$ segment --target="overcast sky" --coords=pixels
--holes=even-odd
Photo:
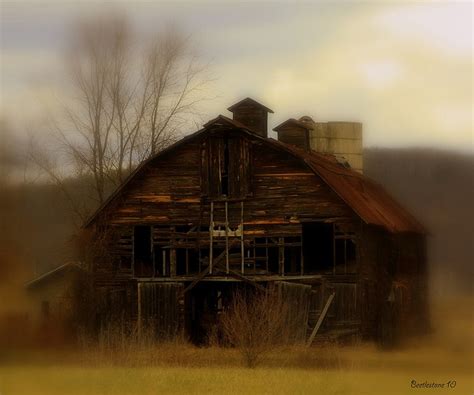
[[[221,113],[228,115],[226,108],[243,97],[251,96],[276,111],[269,120],[271,128],[290,117],[310,115],[317,120],[351,120],[364,122],[364,146],[423,146],[472,151],[472,88],[472,21],[473,11],[471,3],[345,2],[307,2],[294,4],[286,2],[209,2],[195,1],[166,3],[126,2],[70,2],[18,1],[1,3],[1,112],[3,117],[20,131],[39,125],[44,114],[58,106],[64,75],[61,58],[69,26],[81,15],[121,11],[129,15],[137,29],[150,33],[166,24],[176,23],[189,33],[202,58],[212,62],[212,70],[217,78],[212,91],[218,97],[203,108],[207,119]]]

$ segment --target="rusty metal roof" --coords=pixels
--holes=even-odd
[[[333,155],[319,153],[312,151],[307,151],[300,148],[277,141],[274,142],[301,159],[333,189],[356,213],[366,223],[383,227],[393,233],[405,232],[426,233],[425,228],[379,184],[367,177],[349,168],[342,166]]]
[[[319,153],[309,150],[305,150],[282,142],[277,140],[260,136],[244,125],[223,115],[219,115],[205,124],[203,129],[185,137],[181,140],[140,164],[134,171],[85,223],[82,227],[87,227],[93,223],[101,211],[114,200],[141,169],[154,160],[177,147],[201,135],[213,126],[229,126],[249,134],[254,138],[262,141],[288,153],[305,162],[308,167],[323,179],[323,180],[365,223],[382,227],[393,233],[409,232],[420,233],[426,233],[424,227],[379,184],[365,176],[353,170],[342,166],[333,155]]]

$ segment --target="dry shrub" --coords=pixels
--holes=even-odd
[[[287,303],[277,296],[274,291],[266,290],[265,291],[243,292],[243,291],[235,293],[230,305],[221,318],[220,323],[225,337],[229,344],[237,348],[240,352],[247,367],[252,368],[258,364],[263,356],[277,346],[282,346],[288,343],[289,336],[290,332],[287,317],[289,311]]]

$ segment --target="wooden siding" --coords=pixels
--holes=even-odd
[[[354,218],[353,212],[324,182],[302,163],[293,157],[255,141],[252,145],[252,161],[248,173],[243,170],[236,171],[240,179],[233,182],[242,181],[241,176],[250,178],[250,189],[253,194],[245,199],[244,207],[245,225],[255,226],[260,225],[281,225],[307,220],[337,217]],[[140,174],[136,178],[125,193],[108,215],[111,224],[133,225],[138,224],[198,224],[201,220],[208,224],[210,213],[210,204],[208,199],[202,198],[201,176],[204,172],[201,168],[203,162],[200,142],[196,141],[178,148],[172,155],[168,155],[152,164]],[[207,186],[209,179],[205,176],[202,180],[203,187]],[[247,159],[246,148],[238,148],[244,151],[243,156]],[[239,210],[235,210],[236,215],[240,216]]]

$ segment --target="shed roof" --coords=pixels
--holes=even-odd
[[[76,262],[67,262],[45,273],[26,283],[25,286],[27,288],[32,288],[38,285],[68,272],[80,272],[84,269]]]
[[[273,139],[260,136],[244,125],[223,115],[220,115],[205,124],[204,128],[182,139],[139,165],[122,184],[85,223],[84,227],[90,226],[104,209],[123,191],[126,186],[135,176],[139,172],[152,161],[201,135],[216,126],[228,126],[249,134],[254,138],[259,140],[276,148],[284,151],[302,161],[330,187],[365,223],[382,227],[393,233],[409,232],[420,233],[426,233],[424,227],[379,184],[355,171],[342,166],[333,155],[308,151]]]

